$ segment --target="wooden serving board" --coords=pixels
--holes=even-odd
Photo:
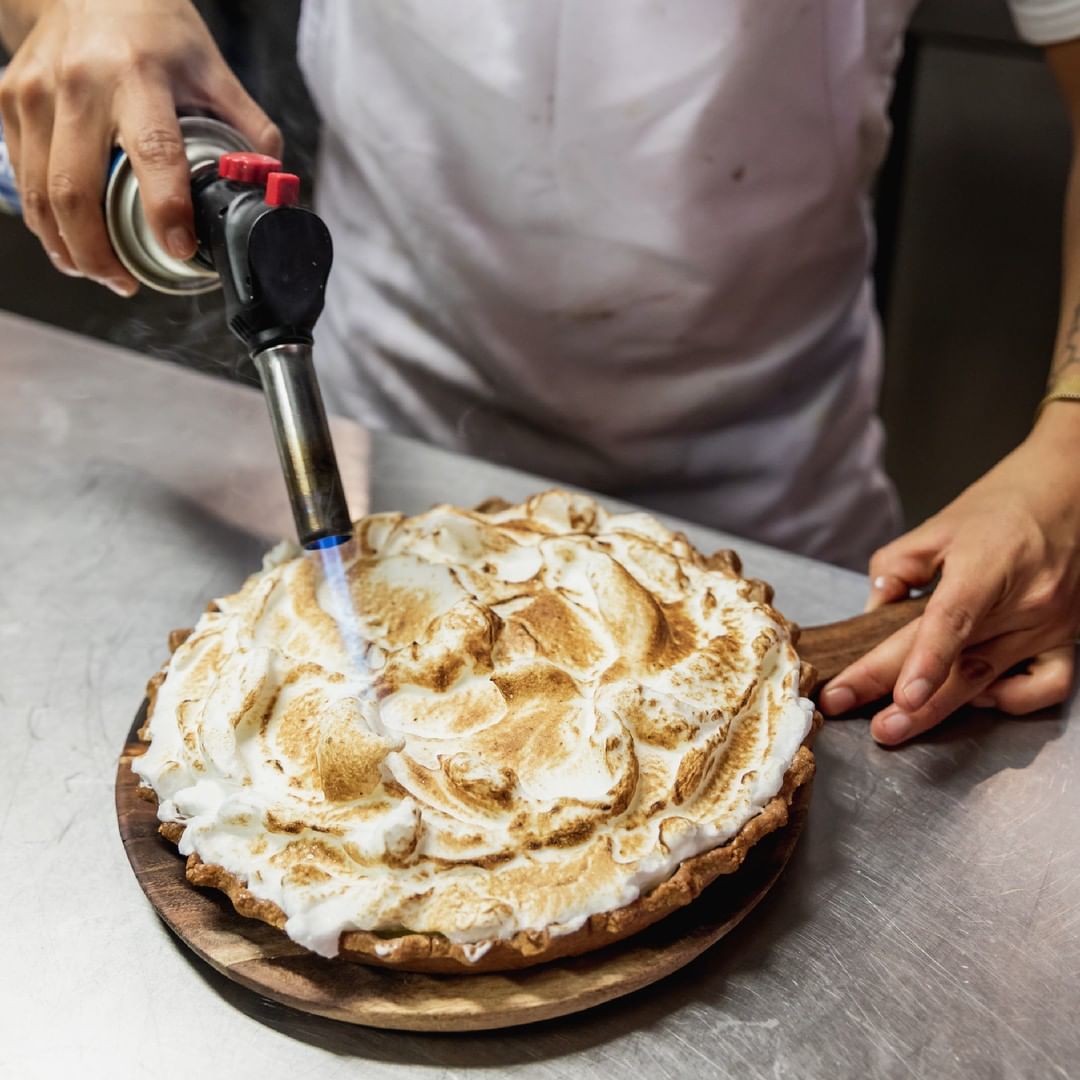
[[[844,621],[803,629],[798,642],[798,652],[803,660],[813,665],[817,673],[812,693],[814,697],[824,684],[898,630],[922,614],[929,599],[929,594],[887,605],[872,612],[859,615]]]
[[[156,805],[136,795],[137,782],[129,763],[146,749],[135,735],[145,718],[145,701],[130,731],[118,767],[115,790],[119,830],[134,873],[155,910],[172,931],[203,960],[234,981],[274,1001],[304,1011],[355,1024],[416,1031],[473,1031],[525,1024],[580,1011],[640,989],[683,967],[734,928],[770,890],[789,858],[805,823],[811,785],[799,789],[788,825],[756,845],[736,875],[716,880],[695,902],[631,939],[595,952],[515,972],[468,975],[429,975],[389,970],[315,956],[269,925],[238,915],[222,893],[189,885],[177,849],[157,834]],[[819,670],[818,686],[920,612],[924,601],[911,601],[837,624],[803,630],[799,653]]]

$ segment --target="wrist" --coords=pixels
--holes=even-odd
[[[1066,399],[1053,400],[1044,398],[1031,433],[1028,438],[1036,443],[1059,448],[1063,452],[1075,452],[1080,449],[1080,400]]]

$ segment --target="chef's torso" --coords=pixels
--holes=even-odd
[[[818,556],[856,565],[897,527],[896,499],[880,468],[881,430],[874,415],[881,351],[867,275],[871,245],[866,193],[886,140],[885,110],[910,0],[306,0],[301,28],[301,59],[324,123],[318,200],[335,238],[335,268],[317,344],[329,406],[373,426],[389,428]]]

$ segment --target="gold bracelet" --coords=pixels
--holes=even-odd
[[[1036,412],[1036,420],[1040,416],[1045,406],[1054,401],[1067,401],[1080,402],[1080,375],[1072,375],[1054,383],[1038,405]]]

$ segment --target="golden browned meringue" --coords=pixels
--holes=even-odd
[[[814,706],[800,695],[800,666],[788,626],[726,553],[707,558],[646,513],[610,515],[588,497],[552,490],[521,504],[469,511],[443,506],[412,518],[382,513],[361,520],[343,567],[358,621],[339,633],[334,595],[311,556],[280,554],[233,595],[217,601],[171,657],[146,729],[152,745],[133,767],[158,798],[160,817],[185,853],[241,882],[250,898],[282,912],[288,936],[322,955],[336,955],[343,932],[440,935],[477,960],[494,943],[524,932],[571,935],[597,914],[623,908],[671,877],[686,859],[725,845],[773,800],[811,727]]]

